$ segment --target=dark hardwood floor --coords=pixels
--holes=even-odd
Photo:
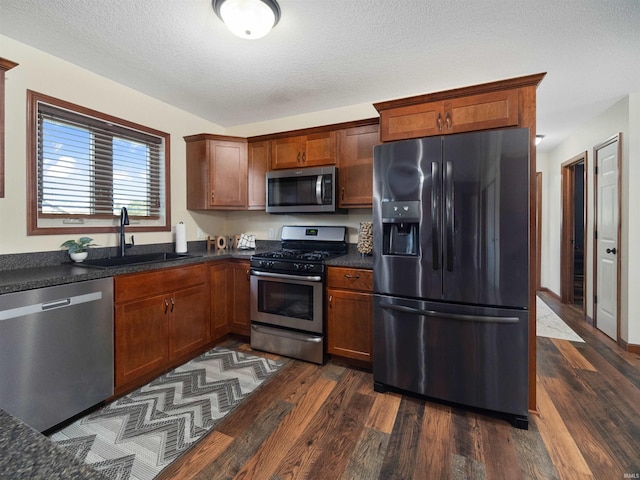
[[[640,357],[624,351],[604,335],[584,322],[576,308],[559,304],[550,296],[543,293],[542,297],[587,343],[581,343],[538,337],[538,414],[532,414],[528,431],[515,429],[506,421],[457,408],[398,394],[381,394],[373,392],[372,373],[347,367],[334,361],[322,366],[291,360],[276,377],[263,386],[220,422],[209,435],[165,470],[159,479],[411,479],[546,479],[580,478],[609,479],[640,478]],[[246,344],[236,344],[241,348],[251,350]]]

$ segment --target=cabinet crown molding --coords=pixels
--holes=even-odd
[[[443,91],[392,100],[375,103],[373,105],[379,113],[386,110],[401,107],[454,98],[485,93],[489,93],[502,90],[533,86],[537,87],[542,80],[546,76],[546,72],[541,73],[470,86]]]

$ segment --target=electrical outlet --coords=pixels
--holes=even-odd
[[[197,229],[197,239],[204,239],[205,237],[205,235],[203,231],[199,226]]]
[[[273,228],[269,228],[268,233],[268,238],[270,239],[274,239],[275,237],[275,233]]]

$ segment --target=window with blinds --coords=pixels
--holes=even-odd
[[[114,216],[119,216],[121,207],[126,207],[130,218],[137,218],[138,224],[147,221],[152,225],[165,222],[165,154],[167,138],[162,134],[125,122],[121,123],[112,117],[99,118],[99,113],[84,109],[80,111],[72,109],[70,104],[57,105],[36,98],[32,106],[35,124],[35,164],[36,179],[35,203],[38,226],[91,225],[101,226],[113,224]]]

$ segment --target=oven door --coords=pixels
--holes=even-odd
[[[285,327],[307,332],[323,334],[323,286],[322,277],[318,275],[295,275],[256,271],[252,270],[250,279],[251,291],[250,309],[251,313],[251,320],[264,324]]]

